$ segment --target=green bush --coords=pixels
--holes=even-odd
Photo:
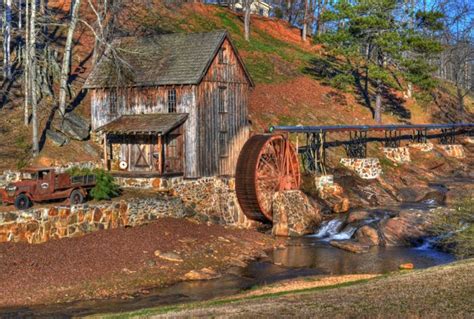
[[[435,214],[433,231],[441,238],[440,243],[444,248],[461,258],[465,258],[474,257],[474,198],[472,195],[458,204],[454,210],[445,210],[439,211]]]
[[[120,190],[119,186],[115,183],[114,179],[111,174],[103,170],[93,170],[96,177],[96,185],[91,191],[91,196],[96,200],[108,200],[119,195],[120,194]]]
[[[110,173],[102,169],[92,169],[86,168],[74,167],[65,171],[72,176],[77,176],[94,175],[96,178],[96,186],[91,190],[90,194],[94,200],[108,200],[119,195],[120,195],[120,187],[115,183],[114,179]]]

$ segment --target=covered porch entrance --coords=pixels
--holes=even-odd
[[[184,137],[183,124],[187,118],[187,114],[167,113],[165,114],[131,115],[123,116],[99,129],[104,133],[104,162],[107,170],[124,175],[134,176],[151,175],[155,176],[184,174]]]

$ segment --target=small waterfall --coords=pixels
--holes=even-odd
[[[356,227],[350,226],[346,226],[343,230],[344,221],[340,219],[334,219],[329,221],[324,221],[318,231],[313,235],[310,236],[321,239],[326,241],[335,240],[347,240],[351,238],[357,229]]]
[[[356,232],[357,228],[352,226],[346,226],[342,231],[328,239],[331,240],[347,240],[351,239],[355,232]]]
[[[318,231],[318,232],[310,236],[312,237],[321,238],[319,239],[330,237],[335,235],[338,234],[343,225],[343,221],[338,219],[328,221],[324,221],[321,225]]]

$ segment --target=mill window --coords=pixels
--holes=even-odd
[[[228,146],[228,132],[224,131],[220,131],[222,132],[219,132],[219,153],[220,157],[228,157],[229,153]]]
[[[219,87],[219,90],[218,95],[219,93],[218,100],[218,107],[219,113],[225,113],[227,112],[226,93],[226,87]]]
[[[176,92],[176,90],[175,89],[171,89],[169,90],[168,91],[168,112],[171,113],[176,113],[177,111]]]
[[[219,155],[222,157],[228,157],[228,125],[229,125],[228,108],[226,96],[226,87],[219,87],[218,105],[219,119]]]
[[[219,51],[218,58],[218,63],[220,64],[224,64],[228,63],[226,61],[225,51],[225,48],[221,48]]]

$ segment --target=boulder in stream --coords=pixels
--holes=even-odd
[[[350,240],[339,241],[333,240],[334,241],[330,241],[330,245],[334,247],[342,249],[350,252],[359,254],[368,252],[370,247],[361,243]]]
[[[339,184],[335,183],[334,184],[325,186],[319,189],[319,196],[324,203],[330,208],[332,212],[337,213],[344,213],[350,210],[350,202],[348,197],[345,193],[343,188]]]
[[[356,240],[360,243],[365,245],[372,246],[377,246],[381,243],[380,242],[379,236],[377,230],[370,226],[366,225],[358,229],[355,235]]]
[[[429,229],[431,225],[431,220],[429,212],[414,210],[404,210],[406,211],[401,211],[397,217],[392,218],[382,221],[380,225],[380,232],[384,240],[386,246],[409,246],[411,243],[429,235]]]
[[[291,190],[289,191],[282,191],[275,194],[273,198],[273,226],[272,233],[277,236],[296,237],[313,233],[316,226],[320,225],[321,219],[320,211],[304,193],[298,190]]]

